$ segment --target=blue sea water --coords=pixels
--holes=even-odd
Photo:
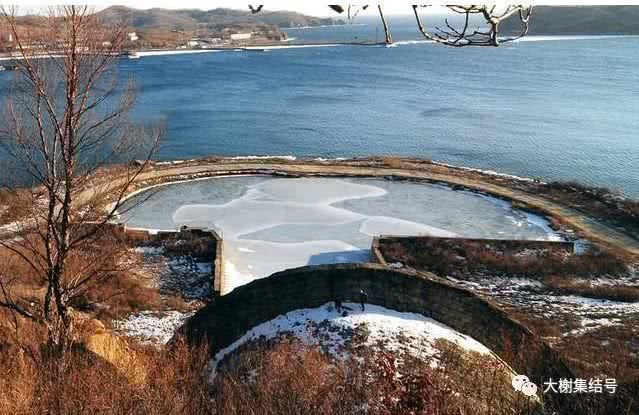
[[[284,155],[338,157],[342,156],[395,155],[428,157],[443,162],[544,179],[574,179],[590,184],[625,190],[627,195],[639,196],[639,37],[605,37],[576,39],[534,38],[496,48],[451,48],[423,43],[400,43],[397,47],[367,46],[342,46],[155,56],[120,61],[119,72],[122,77],[132,77],[139,87],[139,99],[133,116],[140,120],[165,120],[167,132],[158,156],[165,159],[191,158],[211,154],[240,155]],[[375,26],[344,27],[290,30],[290,35],[300,41],[345,41],[375,37]],[[409,28],[396,28],[396,40],[416,38]],[[0,84],[12,75],[0,72]]]

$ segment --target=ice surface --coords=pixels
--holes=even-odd
[[[133,204],[144,199],[140,206],[121,216],[128,226],[157,229],[178,229],[183,225],[213,229],[219,232],[224,240],[224,270],[229,289],[292,267],[318,264],[369,261],[371,238],[379,234],[454,236],[531,239],[557,239],[544,218],[513,209],[509,202],[470,192],[452,190],[446,186],[389,181],[378,179],[299,178],[276,178],[264,176],[245,176],[241,177],[225,177],[167,185],[144,201],[148,195],[142,192],[127,202]]]
[[[253,189],[277,200],[283,200],[308,204],[314,204],[329,205],[341,201],[386,195],[387,191],[379,187],[368,184],[360,184],[349,181],[334,179],[301,178],[293,180],[269,180],[254,186]]]
[[[224,269],[226,280],[228,284],[227,289],[231,290],[255,279],[264,277],[287,268],[291,268],[309,265],[317,265],[331,263],[353,263],[366,262],[370,260],[370,250],[362,250],[341,241],[333,240],[316,241],[296,243],[281,243],[239,239],[232,239],[224,242]]]
[[[388,217],[376,216],[365,220],[360,228],[361,232],[370,236],[383,235],[409,236],[414,235],[423,235],[449,237],[455,237],[460,235],[430,226],[410,221]]]
[[[224,233],[225,238],[236,238],[242,235],[284,224],[344,224],[363,219],[363,215],[325,205],[277,201],[255,201],[242,198],[221,206],[203,205],[193,205],[180,207],[173,216],[173,223],[195,227],[214,228]]]

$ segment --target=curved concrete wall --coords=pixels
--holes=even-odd
[[[393,269],[375,264],[340,264],[304,267],[284,271],[237,288],[227,295],[217,298],[195,314],[180,331],[189,341],[196,342],[206,339],[214,353],[226,347],[243,335],[250,328],[293,310],[318,307],[339,296],[344,301],[357,299],[360,288],[368,293],[370,303],[400,311],[419,313],[433,318],[483,343],[507,362],[518,372],[537,380],[560,377],[571,377],[571,373],[556,354],[537,336],[493,304],[469,291],[455,286],[434,275]]]

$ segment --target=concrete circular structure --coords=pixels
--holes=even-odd
[[[276,157],[268,158],[229,158],[212,157],[197,160],[155,163],[138,178],[130,196],[151,186],[224,175],[251,175],[270,174],[291,177],[374,177],[448,184],[454,188],[462,188],[483,192],[489,195],[515,202],[522,208],[558,219],[567,226],[599,244],[613,248],[633,256],[639,256],[639,240],[620,229],[586,214],[573,207],[565,205],[537,194],[534,181],[485,173],[477,170],[447,166],[416,159],[398,160],[401,165],[397,167],[385,164],[376,159],[358,160],[288,160]]]

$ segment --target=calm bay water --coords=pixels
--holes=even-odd
[[[449,48],[427,44],[399,44],[396,48],[344,46],[269,50],[265,52],[232,52],[155,56],[122,61],[118,68],[123,77],[133,76],[141,90],[134,116],[143,120],[165,119],[168,131],[159,155],[163,159],[191,158],[211,154],[240,155],[288,155],[333,157],[390,154],[428,157],[448,163],[546,179],[570,179],[622,189],[629,195],[639,196],[639,37],[529,40],[497,48]],[[301,40],[353,40],[360,32],[374,38],[374,27],[360,27],[290,30],[290,35]],[[415,37],[396,27],[396,39]],[[0,84],[12,75],[0,72]]]

